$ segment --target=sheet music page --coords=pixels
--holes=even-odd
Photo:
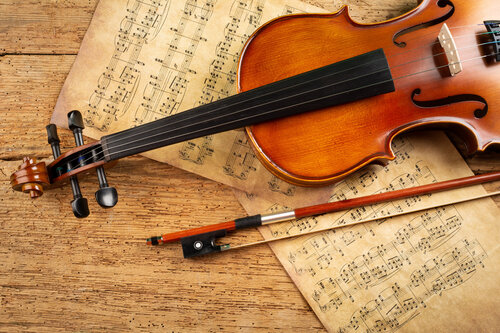
[[[500,305],[497,296],[499,258],[497,246],[499,210],[489,199],[437,209],[428,212],[346,228],[273,244],[272,248],[315,312],[329,331],[389,331],[397,329],[415,330],[444,329],[451,331],[492,330],[499,325]],[[67,112],[74,109],[82,110],[86,123],[85,135],[95,138],[180,112],[205,103],[234,94],[238,56],[243,44],[255,29],[273,17],[292,13],[325,11],[295,0],[101,0],[97,8],[76,60],[59,96],[51,122],[67,128]],[[373,166],[366,168],[335,186],[314,189],[292,186],[274,177],[258,162],[242,131],[237,130],[193,140],[143,154],[149,157],[255,194],[238,193],[239,199],[250,214],[281,209],[285,205],[295,208],[329,200],[337,200],[464,176],[472,174],[445,136],[438,133],[426,136],[412,136],[396,140],[393,145],[397,158],[387,167]],[[262,229],[265,238],[345,223],[370,216],[381,216],[434,202],[446,201],[449,195],[440,193],[341,213],[305,219]],[[453,192],[453,198],[485,191],[478,186]]]
[[[322,323],[330,332],[388,332],[400,329],[404,331],[494,331],[500,326],[500,301],[498,297],[500,274],[499,231],[500,211],[491,198],[487,198],[412,214],[271,243],[271,247]],[[340,183],[330,195],[330,201],[334,201],[472,175],[469,168],[444,134],[436,132],[431,134],[406,136],[396,140],[393,145],[397,158],[386,167],[374,166],[363,169]],[[261,227],[260,231],[266,239],[349,223],[372,217],[383,217],[389,214],[486,193],[481,185],[462,189],[422,196],[355,209]],[[250,215],[283,210],[283,206],[268,201],[256,195],[235,191],[238,198]]]
[[[236,75],[239,54],[249,36],[260,26],[275,17],[288,14],[307,12],[325,12],[325,10],[294,0],[186,0],[182,1],[162,0],[101,0],[83,41],[78,55],[59,96],[52,119],[58,126],[67,127],[67,112],[76,109],[81,111],[86,122],[85,135],[98,139],[102,136],[174,114],[236,93]],[[294,187],[275,177],[260,164],[241,129],[192,140],[143,154],[149,157],[247,191],[256,192],[269,199],[284,203],[292,201],[295,196],[305,192],[312,201],[319,199],[327,200],[329,190]]]

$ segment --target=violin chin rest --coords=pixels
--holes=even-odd
[[[101,207],[106,208],[110,208],[115,206],[118,201],[118,195],[116,189],[113,187],[104,187],[102,188],[101,188],[95,192],[95,197],[97,202]]]

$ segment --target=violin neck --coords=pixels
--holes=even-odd
[[[102,137],[101,142],[105,159],[109,161],[188,140],[293,115],[346,103],[394,91],[394,85],[385,54],[381,48],[361,55],[244,92],[161,119],[113,134]]]

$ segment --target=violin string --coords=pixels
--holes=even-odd
[[[413,52],[416,50],[427,48],[434,45],[442,43],[439,40],[431,43],[425,44],[422,46],[412,48],[408,50],[402,52],[396,53],[387,57],[388,59],[396,56],[400,56],[407,53]],[[463,34],[465,35],[454,36],[451,38],[446,38],[442,39],[442,41],[453,40],[465,37],[471,36],[470,34]],[[495,32],[491,31],[493,32],[483,32],[475,34],[472,36],[486,35],[494,34]]]
[[[144,139],[143,135],[161,128],[174,125],[180,122],[195,118],[199,116],[199,114],[195,114],[191,117],[184,118],[178,121],[174,121],[159,127],[142,131],[129,136],[108,141],[109,145],[118,143],[118,142],[126,140],[127,142],[123,144],[113,147],[116,148],[130,144]],[[267,95],[304,84],[313,82],[330,76],[339,74],[346,71],[351,70],[375,61],[377,60],[370,60],[372,61],[333,73],[328,74],[315,78],[312,80],[302,82],[274,91],[243,101],[238,101],[232,104],[224,106],[224,108],[228,108],[246,102],[267,96]],[[324,86],[303,92],[298,95],[307,93],[327,87],[333,86],[374,74],[385,71],[385,69],[384,69],[370,73],[362,74],[362,75],[335,83],[327,86]],[[441,52],[430,56],[416,59],[400,64],[389,67],[389,70],[406,65],[420,61],[433,58],[442,55],[446,54],[446,52]],[[489,42],[478,44],[469,45],[461,48],[457,48],[457,50],[462,50],[485,45],[497,43],[493,41],[494,42]],[[150,136],[152,137],[162,135],[169,132],[169,131]],[[272,100],[274,101],[258,105],[263,106],[269,103],[273,103],[280,100]],[[141,136],[141,138],[129,142],[131,138]],[[243,109],[233,113],[234,114],[248,110],[248,109]],[[296,97],[298,94],[286,97],[284,98]],[[224,114],[226,115],[219,116],[218,118],[230,115],[232,114]],[[221,109],[216,109],[209,112],[214,112]],[[212,120],[218,119],[217,117],[209,119]],[[184,127],[174,129],[176,130],[184,128]],[[208,112],[203,115],[209,114]],[[187,126],[193,125],[191,124]]]
[[[484,23],[478,23],[476,24],[465,25],[459,26],[455,26],[449,28],[451,29],[456,29],[469,27],[478,26],[484,27]]]
[[[358,67],[366,64],[367,63],[356,66],[340,71],[322,76],[309,81],[301,82],[293,86],[289,86],[281,89],[281,90],[288,89],[292,87],[307,83],[311,83],[312,82],[329,76],[338,74],[347,70],[351,70]],[[440,52],[442,53],[435,54],[431,56],[413,60],[408,62],[389,67],[391,69],[402,66],[419,61],[435,57],[441,55],[445,54],[447,52]],[[439,43],[439,41],[437,42],[431,43],[427,45],[402,52],[388,56],[387,58],[392,58],[390,57],[398,56],[404,53],[412,52],[416,49],[427,47],[431,45]],[[112,143],[114,144],[120,141],[127,140],[131,138],[136,136],[145,134],[152,130],[145,130],[145,131],[138,133],[128,137],[115,140]],[[497,43],[494,41],[492,42],[482,43],[460,48],[461,49],[469,48],[488,44],[492,44]],[[372,75],[378,73],[376,72],[372,73],[364,74],[361,76],[356,77],[349,80],[354,80],[364,76]],[[97,147],[94,151],[98,154],[103,152],[103,147]],[[144,138],[116,146],[118,147],[142,140]],[[81,157],[77,157],[65,163],[71,163],[77,160]],[[476,35],[488,34],[492,32],[484,32],[475,34]],[[252,100],[256,98],[260,98],[269,94],[269,93],[250,99]],[[188,120],[196,117],[199,115],[194,115],[193,117],[181,120],[183,121]],[[176,124],[176,122],[175,122],[164,125],[165,126],[171,126]],[[236,105],[242,102],[236,102],[235,104],[229,105],[229,107]],[[457,38],[463,37],[469,35],[462,35],[454,37]],[[345,81],[341,81],[343,82],[338,82],[333,85],[347,82]],[[67,171],[69,172],[75,169],[73,168]],[[461,28],[459,27],[453,27],[452,29]],[[317,88],[312,90],[313,91],[321,88]],[[122,150],[118,152],[123,152],[126,150]],[[237,112],[241,112],[245,110],[241,110]],[[169,133],[167,132],[161,133],[162,134]],[[386,69],[379,71],[380,72],[386,70]],[[81,161],[80,164],[84,162],[85,161]],[[461,27],[467,27],[466,25]],[[158,128],[152,129],[157,130]],[[369,62],[376,61],[373,60]],[[442,67],[449,66],[446,65]],[[217,111],[217,109],[212,111]],[[86,159],[90,160],[91,158]],[[302,93],[308,93],[304,92]]]
[[[416,75],[446,67],[456,64],[481,59],[486,57],[493,56],[500,53],[491,53],[486,55],[475,57],[457,62],[435,67],[421,71],[404,75],[396,78],[383,81],[345,91],[340,92],[319,98],[296,104],[291,107],[314,101],[319,100],[326,98],[334,97],[334,96],[351,92],[388,82]],[[178,138],[182,137],[185,134],[167,138],[162,140],[156,141],[156,143],[160,142],[164,142]],[[90,152],[97,152],[96,154],[102,153],[103,151],[102,145],[96,148],[89,151]],[[130,147],[129,149],[125,149],[109,154],[109,156],[125,152],[131,150]],[[93,159],[94,156],[88,158],[83,160],[78,164],[83,164]],[[253,116],[248,117],[228,122],[222,125],[233,123],[236,121],[248,119]],[[139,148],[146,147],[151,144],[145,144],[134,148],[134,149]],[[98,158],[95,162],[101,161],[106,159],[103,156],[102,158]],[[69,169],[66,172],[72,171],[78,168],[79,166]],[[263,114],[268,114],[278,110],[273,110]],[[72,160],[73,161],[77,160],[81,158],[80,156]],[[204,130],[213,128],[216,126],[211,126],[213,127],[202,129]],[[195,131],[195,133],[200,131]]]
[[[442,42],[438,40],[436,41],[431,43],[425,44],[422,46],[412,48],[405,51],[400,52],[387,56],[388,60],[389,59],[396,56],[400,56],[407,53],[413,52],[416,50],[427,48],[434,45],[439,44]],[[494,34],[495,32],[493,31],[491,32],[485,32],[477,33],[473,35],[467,34],[455,36],[453,36],[450,38],[446,38],[442,39],[442,41],[453,40],[459,39],[459,38],[475,36],[486,35]]]
[[[410,38],[406,38],[405,41],[406,42],[417,40],[422,38],[427,37],[430,35],[437,35],[441,29],[442,25],[441,26],[437,25],[439,26],[435,26],[436,28],[429,32],[415,37]],[[476,24],[458,26],[454,26],[448,28],[451,30],[453,30],[460,29],[474,27],[480,27],[484,28],[484,23],[480,23]],[[477,33],[473,35],[479,35],[483,33],[481,33]],[[456,37],[461,37],[459,36],[453,36]]]
[[[232,107],[243,102],[247,102],[253,100],[257,98],[261,98],[270,94],[282,91],[282,90],[287,89],[316,81],[330,76],[339,74],[343,72],[352,70],[359,67],[379,60],[380,59],[375,59],[368,62],[349,68],[333,73],[327,74],[323,76],[317,77],[312,80],[301,82],[297,84],[285,87],[281,89],[264,94],[248,100],[242,101],[238,101],[233,104],[225,106],[227,108]],[[141,132],[136,133],[130,136],[120,138],[113,140],[108,141],[109,144],[115,144],[121,141],[127,140],[134,137],[145,134],[154,130],[159,129],[163,127],[174,125],[179,122],[171,122],[163,126]],[[405,51],[390,55],[386,57],[388,59],[408,53],[440,43],[441,42],[437,41],[420,47],[415,48]],[[410,61],[390,67],[388,68],[391,69],[419,61],[431,58],[445,54],[447,52],[441,52],[428,57],[421,58]],[[491,42],[479,44],[475,44],[465,47],[456,49],[459,50],[488,44],[496,42]],[[193,119],[199,115],[193,115],[193,117],[183,118],[182,121]],[[487,32],[485,33],[480,33],[475,35],[484,34],[490,34],[494,32]],[[454,38],[459,38],[471,35],[461,35]],[[220,110],[215,108],[215,110],[211,110],[211,112]],[[447,38],[442,40],[448,40],[453,38]],[[370,73],[365,75],[371,75],[376,73]]]
[[[298,84],[292,86],[288,86],[284,88],[277,91],[273,91],[272,93],[278,92],[284,89],[288,89],[295,86],[303,84],[312,82],[326,77],[331,75],[335,75],[345,71],[354,69],[360,66],[365,65],[372,62],[377,61],[376,59],[367,63],[346,69],[341,71],[316,78],[313,80],[302,82]],[[162,127],[146,130],[142,132],[136,133],[130,136],[113,140],[115,141],[110,140],[108,144],[114,144],[124,140],[128,140],[133,137],[145,134],[153,130],[156,130]],[[399,56],[406,53],[413,52],[417,49],[419,49],[434,45],[441,42],[437,41],[424,46],[423,46],[388,56],[387,58],[391,58],[395,56]],[[389,69],[407,64],[418,61],[423,60],[428,58],[421,58],[423,59],[418,59],[389,68]],[[163,126],[171,126],[176,124],[178,122],[172,122]],[[190,118],[185,118],[181,120],[183,121],[188,120],[198,116],[194,114],[194,116]],[[444,52],[433,55],[432,57],[438,56],[444,54]],[[261,98],[269,94],[270,93],[259,96],[256,96],[256,98]],[[461,35],[459,36],[455,36],[455,38],[459,38],[470,35]],[[68,162],[66,163],[71,163],[78,159],[78,157]],[[225,107],[231,107],[241,102],[237,102],[236,103]],[[424,35],[426,36],[434,33],[429,33]],[[483,33],[487,34],[491,32],[489,32]],[[417,38],[422,38],[423,36],[421,36]],[[458,26],[453,28],[459,28]],[[247,100],[244,102],[248,102],[249,100]],[[216,112],[217,110],[211,110]],[[465,25],[461,27],[466,27]],[[370,73],[366,75],[371,75]],[[413,38],[412,40],[417,39]]]
[[[452,63],[432,68],[417,72],[404,75],[393,79],[389,79],[384,81],[375,83],[361,87],[354,88],[347,91],[344,91],[319,98],[300,103],[293,105],[295,106],[314,101],[336,96],[337,95],[343,94],[367,88],[384,83],[393,81],[424,73],[442,68],[447,67],[454,64],[463,63],[488,57],[493,56],[500,53],[500,51],[496,53],[492,53],[485,55],[471,58],[457,62]],[[160,142],[164,142],[170,140],[182,137],[184,135],[180,135],[156,141],[156,143]],[[110,153],[109,156],[125,152],[132,149],[125,149],[112,153]],[[244,118],[233,121],[227,122],[224,124],[230,124],[236,121],[248,119],[253,116],[251,116]],[[145,144],[140,146],[134,148],[134,149],[148,146],[149,144]],[[263,114],[268,114],[277,110],[273,110]],[[81,163],[92,159],[93,157],[88,158]],[[204,130],[214,128],[215,126],[203,129]],[[104,158],[100,158],[96,162],[104,160]],[[95,149],[97,150],[101,149],[102,153],[102,146]],[[195,131],[191,133],[199,132],[200,131]],[[74,170],[73,168],[67,172]]]
[[[360,66],[373,62],[378,60],[376,59],[363,64],[340,71],[320,77],[291,86],[286,87],[277,91],[273,91],[273,93],[299,85],[312,82],[326,77],[331,75],[335,75],[341,73],[345,71],[354,69]],[[416,48],[411,49],[388,56],[387,59],[407,53],[416,51],[414,50],[425,48],[439,43],[441,42],[437,41],[432,43]],[[129,139],[136,136],[145,134],[153,130],[145,130],[145,131],[137,133],[131,136],[119,139],[114,140],[113,142],[109,141],[109,143],[116,143],[125,140]],[[430,58],[429,56],[425,58],[417,59],[401,64],[389,68],[389,69],[397,67],[418,61],[423,60]],[[422,38],[431,35],[435,34],[437,32],[431,32],[414,38],[406,39],[406,41],[414,40]],[[456,29],[474,26],[483,26],[483,24],[474,24],[470,25],[467,25],[451,27],[448,29]],[[492,32],[483,32],[479,33],[474,34],[477,35],[483,35],[494,33]],[[65,163],[71,163],[81,158],[77,157]],[[470,36],[469,34],[465,35],[454,36],[454,38],[459,38],[463,37]],[[445,52],[434,54],[432,57],[438,56],[444,54]],[[171,123],[164,125],[169,126],[176,124],[176,121]],[[183,119],[182,121],[188,120],[193,118],[198,115],[194,115],[194,117],[188,118]],[[260,98],[269,94],[263,94],[265,95],[258,96],[255,98]],[[225,107],[230,107],[239,103],[236,103]],[[371,75],[375,73],[370,73],[365,75]],[[97,153],[101,153],[103,149],[101,146],[101,151]],[[216,112],[217,110],[211,110]],[[254,98],[249,100],[256,99]],[[248,100],[244,102],[248,102]],[[74,169],[68,170],[70,171]],[[474,47],[475,45],[471,46]]]
[[[344,80],[327,85],[318,87],[304,92],[302,92],[264,103],[246,108],[230,113],[204,120],[198,123],[191,124],[171,130],[156,134],[149,137],[150,138],[166,134],[170,132],[179,130],[193,125],[197,125],[209,120],[215,120],[222,117],[234,115],[248,110],[252,108],[257,108],[272,103],[292,97],[297,97],[304,94],[329,87],[331,87],[371,75],[379,73],[416,62],[433,58],[440,55],[446,54],[446,52],[442,52],[431,56],[414,60],[401,64],[369,73],[360,75],[356,77]],[[116,145],[112,148],[118,148],[124,146],[143,140],[145,137],[141,137],[135,140],[129,141],[132,137],[141,135],[151,130],[149,130],[126,137],[127,142],[122,144]],[[488,44],[495,43],[493,42],[489,42],[481,44],[469,46],[460,49],[464,49]],[[173,125],[179,122],[172,122],[154,129],[155,130],[164,127]],[[123,138],[113,141],[109,140],[108,144],[115,144],[120,141],[124,140]],[[183,121],[195,118],[196,114],[194,117],[183,119],[181,120]],[[257,97],[260,98],[268,94],[265,94]],[[306,81],[308,82],[312,82],[316,80]],[[328,75],[322,76],[327,78]],[[212,110],[213,112],[220,109]],[[329,95],[324,97],[330,97]],[[236,103],[231,106],[239,103]]]

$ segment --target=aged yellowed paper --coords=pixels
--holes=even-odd
[[[496,296],[500,279],[500,257],[498,241],[499,234],[500,211],[490,198],[393,218],[272,243],[271,247],[318,317],[329,331],[356,332],[387,332],[399,329],[406,331],[493,331],[500,323],[500,300]],[[331,193],[330,200],[334,201],[472,175],[473,174],[444,134],[437,133],[398,138],[393,145],[397,158],[386,167],[375,166],[365,169],[342,181]],[[262,227],[261,232],[266,239],[349,223],[373,217],[383,217],[394,213],[481,194],[485,192],[481,185],[457,190],[418,197],[331,214]],[[250,215],[281,210],[282,206],[252,195],[237,191],[237,196]]]
[[[187,0],[181,1],[161,0],[101,0],[82,44],[78,55],[59,96],[52,119],[58,126],[67,126],[66,114],[74,108],[82,111],[86,124],[85,135],[98,139],[102,136],[174,114],[236,93],[236,76],[239,54],[248,37],[260,26],[272,18],[283,15],[304,12],[325,12],[320,9],[296,0]],[[204,137],[146,153],[147,157],[170,164],[246,191],[258,192],[265,197],[283,203],[293,201],[296,195],[307,193],[308,200],[327,199],[328,192],[323,189],[309,189],[292,186],[275,177],[264,168],[257,159],[247,141],[246,135],[241,129]]]
[[[495,298],[499,263],[495,227],[499,214],[498,208],[488,200],[438,209],[429,212],[320,234],[272,245],[274,251],[324,325],[331,331],[388,331],[399,329],[488,330],[498,326],[499,305]],[[101,0],[72,69],[59,96],[52,121],[60,126],[66,126],[66,112],[75,109],[82,110],[86,123],[85,135],[95,138],[176,113],[236,93],[237,60],[242,46],[254,30],[271,18],[284,14],[322,11],[295,0],[162,0]],[[438,134],[396,140],[393,147],[397,157],[388,167],[371,166],[335,186],[314,189],[292,186],[274,177],[259,164],[242,131],[232,131],[190,141],[147,153],[145,155],[255,194],[237,194],[250,214],[279,209],[284,205],[295,208],[328,200],[336,200],[437,181],[472,174],[446,138]],[[301,220],[262,230],[265,238],[349,222],[375,215],[379,216],[445,199],[445,195],[437,194],[348,212]],[[482,187],[453,192],[455,198],[467,192],[481,193]]]

